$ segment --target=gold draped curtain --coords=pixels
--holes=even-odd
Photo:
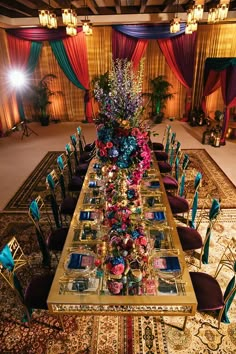
[[[51,73],[56,75],[57,79],[53,80],[50,86],[52,90],[61,90],[64,96],[51,96],[49,100],[53,103],[49,106],[49,113],[52,119],[59,119],[63,121],[77,121],[84,118],[84,91],[80,90],[69,81],[57,63],[50,46],[48,42],[44,41],[38,64],[31,78],[31,83],[36,83],[46,74]],[[203,71],[206,58],[211,57],[236,57],[236,43],[235,38],[236,24],[222,24],[206,25],[200,24],[198,28],[198,32],[195,62],[193,93],[193,106],[199,106],[201,102],[203,87]],[[159,75],[164,75],[173,86],[174,99],[167,102],[165,113],[166,117],[174,117],[177,119],[181,119],[184,113],[186,88],[178,82],[165,60],[156,40],[150,40],[144,58],[144,69],[143,92],[151,92],[150,80]],[[93,35],[86,37],[88,56],[90,80],[99,75],[104,73],[111,68],[112,49],[111,34],[112,30],[110,26],[99,26],[93,28]],[[3,131],[7,131],[19,121],[14,92],[9,89],[9,84],[5,79],[5,75],[10,66],[5,30],[0,29],[0,44],[1,52],[0,61],[1,75],[0,88],[1,92],[0,99],[0,121]],[[208,113],[223,109],[223,102],[220,89],[207,98],[207,107]],[[25,97],[23,98],[24,104],[25,114],[28,119],[34,119],[34,111],[31,102]],[[147,98],[143,102],[147,107],[146,112],[147,116],[150,109]],[[93,101],[94,114],[97,110],[96,105]]]

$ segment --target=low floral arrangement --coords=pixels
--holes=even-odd
[[[136,292],[134,285],[140,282],[146,273],[148,258],[148,243],[141,215],[139,185],[145,171],[150,168],[151,158],[151,151],[149,147],[149,128],[142,117],[143,110],[142,103],[142,92],[143,62],[136,74],[132,68],[132,63],[125,60],[118,59],[112,63],[112,69],[108,77],[109,93],[95,82],[94,95],[100,106],[100,111],[96,119],[97,131],[97,156],[101,164],[106,202],[105,219],[104,223],[110,229],[104,239],[109,245],[104,262],[105,269],[108,275],[107,287],[112,294],[131,294]]]

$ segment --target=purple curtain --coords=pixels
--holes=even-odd
[[[121,59],[125,59],[127,58],[129,62],[131,59],[137,43],[138,39],[130,37],[112,29],[112,52],[113,60],[117,59],[117,58]]]
[[[158,42],[161,49],[165,57],[167,62],[171,69],[174,73],[179,81],[188,89],[187,92],[185,102],[185,107],[184,120],[188,120],[189,114],[191,109],[192,99],[193,74],[194,68],[194,63],[196,43],[196,31],[191,35],[182,35],[169,39],[159,39]]]

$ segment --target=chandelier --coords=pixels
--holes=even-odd
[[[70,36],[76,36],[77,34],[77,14],[75,10],[71,8],[65,8],[67,9],[62,9],[62,20],[64,25],[66,25],[66,34]]]
[[[85,34],[86,35],[92,35],[93,31],[92,30],[92,23],[91,25],[89,18],[88,20],[88,16],[85,16],[85,19],[81,20],[82,24],[83,31]]]
[[[219,21],[221,21],[227,18],[228,13],[229,5],[230,0],[220,0],[220,3],[218,4],[216,8],[211,8],[208,13],[208,23],[215,23]]]
[[[180,31],[180,19],[181,18],[175,17],[171,20],[170,25],[170,33],[176,33]]]
[[[48,27],[50,29],[54,28],[55,30],[57,27],[57,20],[56,16],[53,11],[52,11],[49,9],[47,10],[39,10],[39,21],[40,25],[44,27]],[[50,4],[50,0],[49,0],[48,4],[50,9],[51,8]]]
[[[179,0],[177,0],[176,8],[176,12],[175,17],[171,20],[170,25],[170,33],[176,33],[180,31],[180,18],[178,16],[178,10],[179,4]]]

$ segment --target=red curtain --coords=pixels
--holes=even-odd
[[[23,40],[8,34],[7,36],[8,42],[8,46],[11,64],[12,64],[12,67],[19,69],[25,69],[27,66],[28,61],[30,54],[31,45],[31,41]]]
[[[132,55],[131,59],[133,62],[133,68],[136,69],[137,69],[138,65],[139,65],[140,61],[144,54],[146,50],[148,44],[148,40],[138,40],[138,41],[136,45],[135,49]]]
[[[92,106],[91,99],[89,96],[89,86],[90,88],[89,77],[88,63],[87,52],[86,41],[84,33],[81,32],[76,36],[64,39],[63,38],[63,43],[69,60],[72,68],[79,81],[84,87],[86,91],[85,92],[84,100],[85,106],[85,112],[86,118],[88,122],[93,122]]]

